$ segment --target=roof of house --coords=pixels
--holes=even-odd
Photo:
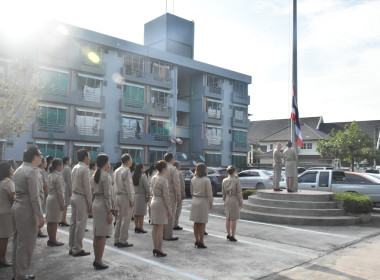
[[[358,121],[356,122],[360,129],[366,133],[372,140],[376,137],[376,140],[379,135],[380,125],[380,120],[371,120],[369,121]],[[351,124],[351,122],[339,122],[335,123],[321,123],[319,130],[325,133],[326,134],[331,133],[332,129],[339,130],[344,130],[345,126]]]
[[[313,140],[317,140],[324,139],[326,135],[325,133],[318,130],[305,123],[301,123],[301,130],[302,138],[304,142]],[[288,126],[287,127],[266,137],[262,139],[260,139],[260,142],[275,142],[279,141],[280,142],[289,141],[290,139],[291,132],[291,128],[292,127]]]

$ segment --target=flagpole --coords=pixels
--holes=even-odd
[[[298,94],[297,79],[297,0],[293,0],[293,42],[292,63],[292,94],[294,94],[295,101],[298,103],[297,98]],[[293,146],[298,156],[298,150],[297,145],[295,128],[295,124],[293,120],[291,120],[291,140],[293,144]],[[294,180],[293,190],[298,192],[298,180]],[[297,169],[298,171],[298,159],[296,162]]]

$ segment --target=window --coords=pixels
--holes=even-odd
[[[126,147],[122,148],[122,154],[127,153],[132,156],[132,161],[135,163],[143,163],[143,148],[133,147]]]
[[[92,162],[96,162],[96,157],[99,155],[100,151],[100,146],[93,146],[78,144],[74,144],[74,148],[73,151],[74,155],[73,156],[74,162],[78,162],[77,153],[80,149],[85,149],[89,153]]]
[[[221,154],[211,153],[207,153],[206,151],[205,160],[205,164],[208,166],[214,166],[216,167],[221,166]]]
[[[69,88],[69,73],[41,69],[40,72],[40,82],[41,86],[45,88],[45,89],[49,94],[66,96]]]
[[[238,106],[234,106],[233,109],[233,116],[235,121],[240,122],[245,122],[247,119],[247,110],[249,110],[245,107]]]
[[[223,85],[224,79],[221,77],[210,74],[207,74],[206,81],[206,86],[210,87],[209,88],[209,91],[213,93],[220,94],[223,92]]]
[[[142,87],[135,86],[129,85],[124,85],[123,98],[123,100],[125,105],[135,107],[142,108],[144,104],[145,89]]]
[[[346,181],[345,177],[345,173],[344,172],[336,171],[337,172],[333,172],[332,177],[332,183],[341,183]]]
[[[141,56],[128,53],[126,53],[125,56],[125,61],[126,73],[124,74],[140,77],[144,76],[144,72],[147,72],[148,63],[147,59]]]
[[[238,168],[242,168],[247,166],[247,156],[245,155],[232,155],[232,165],[233,165]]]
[[[248,96],[248,84],[242,82],[234,81],[233,84],[233,91],[235,96],[240,97],[244,97]]]
[[[100,102],[101,100],[102,84],[102,79],[98,79],[94,77],[85,76],[80,74],[78,74],[78,79],[77,83],[78,87],[78,91],[82,92],[84,100],[89,101],[96,102]]]
[[[269,146],[269,151],[272,151],[274,147],[273,143],[272,145],[271,143]]]
[[[246,147],[247,145],[247,133],[246,131],[234,130],[233,131],[233,140],[235,147]]]
[[[153,138],[157,141],[168,141],[169,137],[169,121],[159,120],[155,119],[151,119],[150,121],[150,125],[149,130],[150,128],[150,134],[155,137]]]
[[[40,106],[39,109],[39,114],[37,118],[38,123],[39,125],[39,129],[44,130],[60,131],[64,131],[66,124],[66,109],[62,108],[50,107]]]
[[[222,129],[219,127],[207,126],[206,131],[206,137],[208,145],[221,145],[222,143]]]
[[[151,93],[151,97],[150,100],[153,108],[159,111],[166,112],[170,111],[173,105],[173,101],[172,94],[163,91],[155,90],[152,89]]]
[[[171,73],[172,65],[170,64],[159,61],[154,61],[152,65],[152,72],[154,76],[154,79],[160,81],[165,82],[169,82],[171,78]]]
[[[159,160],[163,160],[164,158],[164,156],[168,151],[164,149],[151,147],[149,150],[149,162],[152,163],[153,163]]]
[[[365,178],[359,175],[355,174],[353,174],[345,173],[346,183],[353,184],[372,184],[372,182],[371,182]]]
[[[319,179],[319,187],[328,187],[329,183],[329,172],[320,172]]]
[[[100,129],[101,113],[97,112],[83,111],[76,109],[75,121],[75,125],[77,129],[78,134],[82,135],[91,136],[100,136]]]
[[[309,172],[311,173],[306,173],[299,177],[298,179],[298,183],[315,183],[316,181],[317,172]]]
[[[239,178],[240,177],[249,177],[249,175],[250,177],[249,172],[241,172],[237,174]]]
[[[121,131],[123,139],[124,138],[136,138],[141,139],[143,131],[143,120],[142,118],[130,117],[122,117],[121,123],[121,127],[122,131]]]
[[[311,150],[312,148],[312,143],[303,143],[303,145],[301,149],[306,149]]]
[[[56,144],[40,143],[36,143],[36,144],[43,155],[44,157],[49,156],[47,155],[53,156],[56,158],[61,158],[61,160],[64,156],[64,144]]]
[[[220,102],[215,101],[211,100],[207,100],[206,106],[209,119],[210,118],[217,119],[221,119],[221,117],[222,103]]]

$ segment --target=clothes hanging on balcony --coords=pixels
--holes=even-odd
[[[86,85],[84,85],[83,94],[84,99],[88,101],[99,102],[100,102],[101,91],[101,87],[93,88]]]

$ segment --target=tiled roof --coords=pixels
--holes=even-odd
[[[304,142],[313,140],[317,140],[324,139],[326,135],[326,134],[304,123],[302,124],[301,125],[301,129],[302,137]],[[290,139],[291,131],[291,127],[289,126],[277,132],[262,139],[260,139],[260,142],[273,142],[280,141],[282,142],[291,140]]]

